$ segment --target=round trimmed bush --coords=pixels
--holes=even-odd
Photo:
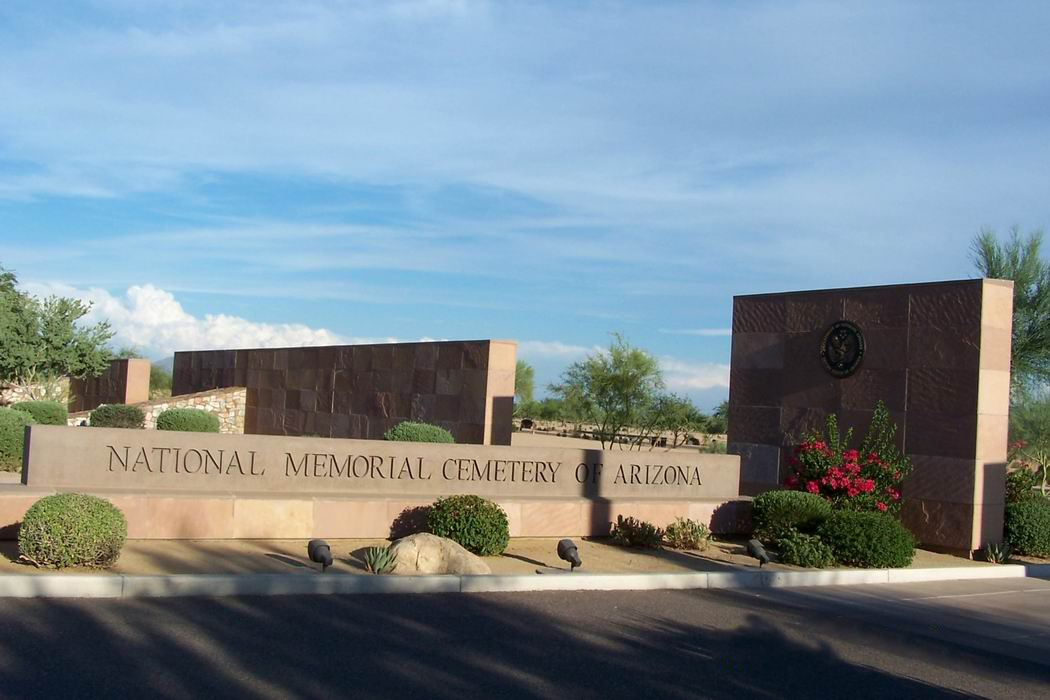
[[[1008,503],[1005,510],[1005,538],[1015,553],[1031,556],[1050,557],[1050,499],[1037,497],[1027,499],[1014,503]]]
[[[219,433],[220,425],[218,417],[204,410],[189,408],[171,408],[162,412],[157,416],[156,423],[157,430],[193,432]]]
[[[91,411],[89,418],[90,426],[97,427],[143,429],[145,420],[144,412],[136,406],[121,404],[104,404]]]
[[[384,439],[390,441],[422,442],[454,444],[455,440],[450,432],[441,427],[425,423],[405,421],[384,433]]]
[[[507,547],[509,540],[509,526],[506,514],[499,505],[475,495],[455,495],[437,500],[431,507],[427,514],[427,529],[430,533],[453,540],[469,551],[480,556],[489,556],[501,554]]]
[[[817,536],[793,530],[780,537],[777,545],[781,563],[808,568],[823,568],[834,565],[835,561],[834,555],[830,547]]]
[[[21,557],[41,567],[60,568],[75,566],[107,568],[116,562],[127,535],[127,524],[122,512],[106,500],[85,494],[64,493],[41,498],[28,509],[19,530],[18,543]]]
[[[0,471],[20,471],[22,467],[25,427],[36,423],[33,417],[28,413],[10,408],[0,408]]]
[[[774,543],[794,530],[805,533],[812,533],[832,512],[831,502],[818,495],[801,491],[783,490],[766,491],[754,498],[752,504],[752,520],[755,537],[767,543]]]
[[[711,537],[710,529],[703,523],[688,518],[678,517],[667,526],[664,533],[664,542],[668,547],[676,549],[704,550],[708,547]]]
[[[26,401],[13,404],[12,408],[31,414],[37,424],[66,426],[68,421],[68,410],[64,405],[56,401]]]
[[[915,540],[911,533],[892,516],[873,512],[835,511],[817,528],[816,535],[830,547],[836,561],[841,564],[863,568],[901,568],[909,566],[914,555]]]

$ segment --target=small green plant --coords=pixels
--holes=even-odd
[[[1030,499],[1043,497],[1038,488],[1041,484],[1040,474],[1023,464],[1017,468],[1009,471],[1006,477],[1006,503],[1015,503]]]
[[[156,430],[216,433],[220,432],[220,425],[218,417],[204,410],[189,408],[171,408],[162,412],[156,417]]]
[[[419,442],[441,443],[454,444],[455,440],[450,432],[441,427],[425,423],[405,421],[387,431],[384,435],[384,439],[390,441]]]
[[[664,543],[669,547],[676,549],[703,550],[708,547],[711,536],[710,529],[704,524],[687,518],[677,517],[675,521],[668,525],[664,534]]]
[[[663,542],[665,532],[648,522],[618,515],[616,523],[612,524],[610,533],[613,543],[620,546],[642,548],[658,548]]]
[[[817,536],[800,532],[796,530],[790,530],[779,538],[777,546],[780,557],[780,561],[786,564],[807,568],[824,568],[835,564],[835,558],[832,549]]]
[[[56,401],[26,401],[13,404],[12,408],[32,415],[37,424],[66,426],[68,419],[68,410],[64,405]]]
[[[127,535],[127,523],[121,511],[104,499],[84,494],[64,493],[38,499],[25,513],[19,530],[18,543],[21,558],[39,567],[58,568],[76,566],[107,568],[116,562]]]
[[[830,547],[836,561],[842,565],[864,568],[901,568],[909,566],[914,554],[915,539],[893,516],[876,512],[854,511],[835,511],[817,528],[816,535]]]
[[[986,561],[998,564],[1003,564],[1008,561],[1011,553],[1011,546],[1006,542],[1000,543],[989,543],[985,545],[984,552]]]
[[[775,490],[765,492],[756,497],[752,503],[752,520],[755,537],[768,544],[775,544],[783,536],[795,531],[811,534],[832,512],[832,504],[820,495],[798,491]]]
[[[501,554],[507,547],[509,540],[509,526],[506,514],[499,505],[475,495],[455,495],[437,500],[427,513],[427,530],[432,534],[453,540],[469,551],[480,556],[491,556]]]
[[[140,429],[144,427],[145,416],[143,411],[136,406],[121,404],[104,404],[91,411],[89,418],[89,424],[93,427],[123,428]]]
[[[1005,539],[1018,554],[1041,557],[1050,557],[1050,500],[1041,496],[1006,505],[1005,512]]]
[[[362,559],[367,571],[374,574],[383,574],[388,572],[392,567],[394,563],[394,556],[390,547],[382,547],[376,546],[365,549]]]
[[[0,408],[0,471],[20,472],[22,468],[25,427],[37,423],[31,415],[22,411],[9,408]]]

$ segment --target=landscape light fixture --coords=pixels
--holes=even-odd
[[[770,563],[770,559],[761,542],[756,539],[750,539],[747,544],[747,553],[758,560],[760,568],[766,563]]]
[[[330,547],[323,539],[314,539],[309,541],[308,546],[308,558],[312,562],[321,564],[321,570],[323,574],[327,567],[332,565],[333,560]]]
[[[557,553],[560,559],[570,563],[570,574],[577,567],[582,566],[577,547],[571,539],[561,539],[557,546]]]

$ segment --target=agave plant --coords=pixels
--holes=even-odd
[[[384,574],[392,568],[394,561],[394,555],[389,547],[377,547],[369,547],[364,553],[362,559],[365,566],[368,571],[374,574]]]
[[[1003,564],[1009,559],[1011,552],[1011,547],[1008,543],[1004,542],[995,544],[991,543],[985,545],[984,552],[987,561],[992,563]]]

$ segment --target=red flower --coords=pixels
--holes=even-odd
[[[881,512],[886,512],[887,508],[886,504],[880,501],[879,500],[876,504],[877,509]]]
[[[785,486],[791,489],[796,488],[798,484],[798,480],[797,476],[789,476],[785,482]]]
[[[819,484],[815,481],[809,481],[806,485],[806,490],[811,493],[819,493]]]

